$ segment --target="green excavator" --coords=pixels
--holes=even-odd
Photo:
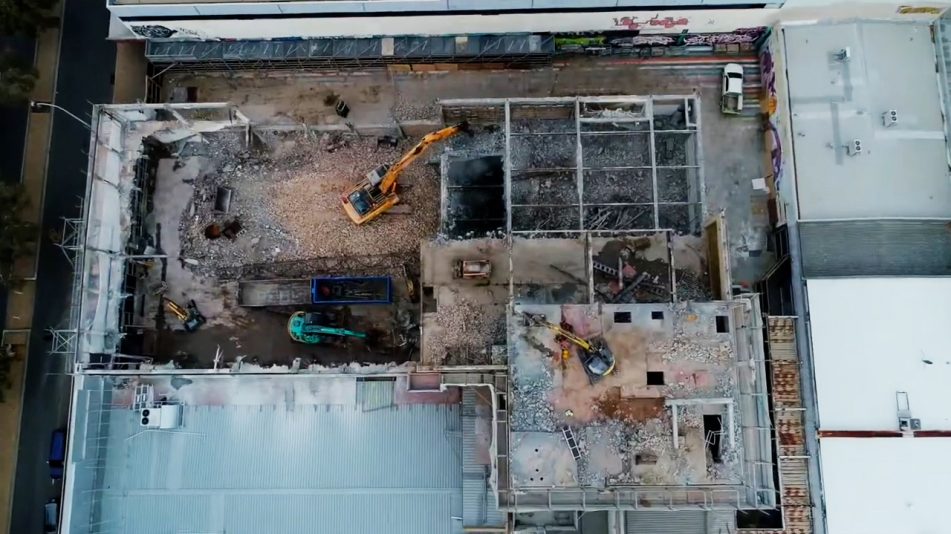
[[[298,311],[292,314],[288,322],[288,334],[293,341],[305,344],[318,344],[342,340],[346,338],[367,339],[367,334],[342,328],[327,326],[323,323],[328,321],[323,314],[311,312]]]

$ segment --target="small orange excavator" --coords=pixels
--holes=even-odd
[[[433,144],[451,137],[463,131],[468,131],[468,122],[463,122],[457,125],[444,128],[426,135],[394,164],[384,164],[367,173],[363,179],[341,196],[343,208],[351,220],[359,225],[369,222],[381,215],[399,202],[396,192],[397,180],[404,170]]]

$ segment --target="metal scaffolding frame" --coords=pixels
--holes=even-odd
[[[63,218],[63,224],[60,236],[60,240],[56,244],[63,252],[70,264],[75,267],[74,262],[74,257],[78,251],[82,248],[84,228],[84,222],[82,218]]]
[[[82,373],[92,365],[96,367],[106,362],[90,362],[90,353],[119,357],[118,348],[126,327],[121,308],[128,297],[123,286],[130,262],[164,256],[155,254],[139,254],[128,247],[140,227],[135,219],[143,214],[132,212],[142,200],[139,181],[143,178],[141,139],[130,141],[125,137],[138,130],[136,123],[152,121],[172,122],[186,128],[192,127],[188,117],[200,113],[207,126],[217,131],[222,123],[227,128],[242,130],[247,140],[250,121],[229,103],[203,103],[199,104],[141,104],[98,106],[94,110],[90,141],[90,158],[81,219],[64,219],[62,249],[71,257],[73,268],[72,296],[66,328],[51,330],[52,342],[51,353],[72,355],[72,372]],[[123,165],[135,158],[136,165]]]
[[[501,35],[372,37],[368,38],[329,38],[217,41],[194,41],[178,39],[150,39],[146,46],[146,57],[152,63],[164,67],[153,79],[165,72],[198,71],[233,71],[250,69],[287,70],[322,69],[357,69],[380,68],[394,64],[498,64],[505,67],[548,65],[556,51],[555,38],[550,35],[528,34],[506,34]]]
[[[506,232],[510,235],[581,234],[592,231],[632,232],[671,229],[686,233],[699,232],[704,205],[700,111],[700,99],[695,95],[575,97],[441,100],[444,116],[453,121],[465,119],[477,124],[492,123],[504,129],[504,200],[506,212]],[[650,175],[650,199],[646,200],[593,200],[586,195],[594,181],[606,173],[636,174],[646,172]],[[572,149],[572,164],[538,166],[533,163],[532,137],[544,137],[547,143],[564,143],[563,138],[573,138]],[[569,181],[572,176],[574,182],[571,194],[557,195],[524,194],[514,191],[513,182],[528,182],[532,186],[540,182]],[[663,160],[658,154],[658,137],[668,140],[683,137],[685,160],[681,162]],[[688,190],[685,198],[671,199],[664,196],[664,175],[683,171]],[[609,163],[598,160],[608,144],[618,147],[617,137],[629,142],[630,153],[622,153]],[[656,128],[656,116],[669,116],[682,114],[682,127],[661,129]],[[533,121],[552,126],[548,130],[525,129],[518,121]],[[677,219],[676,214],[685,215],[685,220]]]

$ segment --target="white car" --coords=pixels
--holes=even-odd
[[[729,63],[724,66],[722,77],[722,88],[721,109],[724,114],[738,114],[742,111],[743,105],[743,83],[744,73],[742,65],[735,63]]]

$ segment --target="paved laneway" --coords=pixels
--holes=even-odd
[[[42,531],[42,503],[59,493],[59,487],[51,485],[45,461],[51,430],[66,424],[70,377],[63,372],[65,368],[63,359],[46,356],[48,342],[44,340],[44,330],[63,324],[70,294],[71,267],[59,249],[45,239],[40,248],[36,300],[27,367],[10,532],[16,534]],[[111,78],[115,61],[115,45],[106,40],[109,18],[105,3],[99,0],[66,0],[64,8],[61,47],[54,102],[82,117],[88,117],[93,103],[106,103],[112,99]],[[79,200],[84,190],[89,132],[76,121],[62,114],[55,113],[43,207],[43,236],[51,229],[59,228],[63,217],[79,216]]]

